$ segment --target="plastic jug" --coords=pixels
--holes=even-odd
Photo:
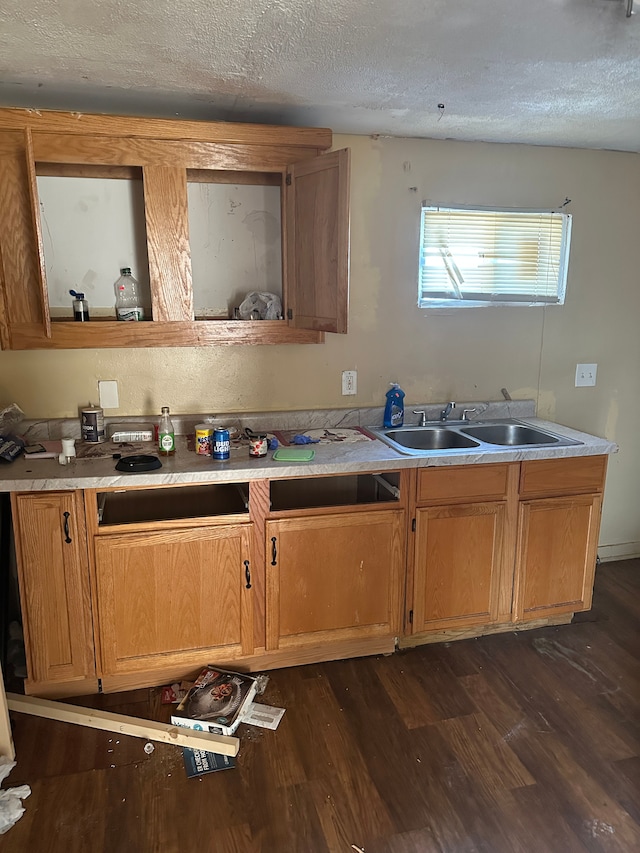
[[[384,428],[397,427],[402,427],[404,420],[404,400],[405,394],[397,383],[391,383],[391,387],[386,394],[386,401],[384,413],[383,424]]]

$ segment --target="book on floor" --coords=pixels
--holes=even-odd
[[[207,773],[228,769],[235,767],[235,760],[233,757],[191,748],[187,747],[183,747],[183,755],[186,773],[188,778],[200,776]]]
[[[247,674],[228,671],[208,665],[200,674],[191,688],[171,716],[171,723],[178,726],[211,733],[232,736],[242,720],[243,715],[255,696],[258,686],[257,678]]]

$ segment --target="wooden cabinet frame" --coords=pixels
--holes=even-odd
[[[24,691],[40,695],[59,696],[96,692],[98,685],[95,668],[88,560],[82,493],[78,491],[11,494],[11,504],[14,521],[15,543],[28,670]]]
[[[0,346],[13,349],[166,346],[255,343],[321,343],[325,332],[347,332],[349,225],[349,151],[322,153],[331,146],[332,135],[329,130],[98,116],[0,109]],[[131,176],[133,168],[142,173],[153,320],[138,325],[97,319],[85,324],[50,319],[36,174]],[[253,180],[281,185],[283,296],[285,321],[194,320],[187,203],[187,179],[228,181],[230,176],[251,175]]]

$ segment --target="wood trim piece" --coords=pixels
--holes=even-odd
[[[508,633],[532,630],[538,628],[568,624],[572,621],[573,613],[569,613],[541,618],[524,623],[502,623],[437,631],[405,636],[398,639],[398,648],[404,649],[426,644],[448,642],[501,633]]]
[[[239,739],[182,728],[176,726],[79,706],[75,706],[44,699],[9,693],[7,697],[8,708],[12,711],[136,737],[177,746],[216,752],[223,755],[236,756],[239,750]]]
[[[105,166],[161,166],[188,169],[204,169],[280,173],[293,161],[302,157],[313,157],[314,151],[305,151],[291,145],[281,145],[231,144],[199,141],[186,139],[176,140],[115,137],[84,136],[33,132],[34,160],[40,163],[55,163],[79,165],[90,164]]]
[[[359,637],[348,640],[333,641],[321,646],[307,644],[292,648],[272,650],[257,648],[252,656],[239,658],[227,657],[223,655],[216,657],[216,664],[223,668],[241,672],[256,672],[278,668],[304,665],[323,661],[338,660],[381,654],[390,655],[395,651],[396,637],[387,636],[383,637]],[[103,692],[110,693],[142,687],[148,687],[194,678],[206,664],[211,662],[210,657],[201,659],[201,665],[194,670],[191,662],[187,670],[183,667],[169,666],[165,668],[113,676],[104,676],[101,681]]]
[[[270,493],[269,480],[250,481],[249,486],[249,503],[250,517],[253,523],[253,563],[251,571],[252,581],[254,588],[254,648],[260,648],[265,646],[266,557],[265,546],[265,519],[269,512],[270,500]]]
[[[49,310],[49,300],[46,279],[46,270],[42,232],[39,210],[39,200],[33,150],[33,142],[30,128],[25,128],[25,150],[29,192],[31,203],[32,223],[36,240],[37,258],[38,262],[36,266],[44,328],[44,332],[47,338],[51,338],[51,320]]]
[[[324,342],[324,334],[311,330],[293,328],[283,320],[241,321],[228,320],[163,322],[159,321],[139,323],[93,320],[88,323],[52,322],[52,339],[43,338],[42,325],[33,323],[12,325],[12,348],[16,350],[29,349],[75,349],[100,348],[235,345],[315,344]]]
[[[11,730],[7,700],[4,687],[4,679],[1,666],[0,664],[0,756],[4,756],[10,760],[13,760],[15,756],[15,748]]]
[[[160,138],[181,140],[186,138],[212,142],[225,142],[230,144],[287,145],[315,149],[329,149],[332,144],[332,133],[331,129],[225,122],[214,122],[88,114],[83,113],[12,108],[2,108],[0,112],[0,128],[17,129],[28,127],[60,133],[83,134],[97,134],[107,136],[133,136],[143,138]]]
[[[154,321],[194,321],[191,261],[188,226],[187,184],[185,169],[162,166],[144,166],[143,171],[144,205],[153,317]]]

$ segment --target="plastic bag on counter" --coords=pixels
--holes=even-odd
[[[12,435],[15,431],[16,427],[24,420],[24,413],[17,404],[13,403],[0,411],[0,434],[5,435]]]
[[[15,436],[7,436],[0,434],[0,462],[12,462],[22,454],[26,443],[21,439]]]
[[[280,298],[275,294],[267,292],[250,292],[240,305],[238,311],[240,318],[244,320],[255,319],[267,320],[282,319],[282,306]]]

